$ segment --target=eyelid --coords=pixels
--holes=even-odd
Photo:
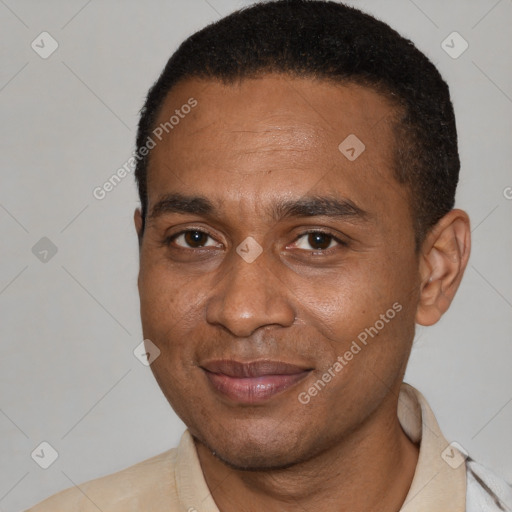
[[[191,226],[176,232],[169,235],[164,236],[163,240],[161,241],[161,245],[166,246],[170,246],[171,242],[180,236],[189,232],[200,232],[205,234],[212,239],[221,244],[217,239],[210,231],[203,227],[198,228],[198,227]],[[198,247],[198,248],[178,246],[182,249],[188,250],[192,250],[205,249],[205,247]]]
[[[180,236],[189,232],[200,232],[205,234],[223,246],[210,231],[203,227],[198,228],[198,227],[191,226],[164,237],[161,243],[164,246],[170,246],[171,242]],[[294,244],[303,237],[309,234],[321,233],[330,237],[340,246],[345,247],[349,244],[347,241],[332,233],[331,231],[319,228],[312,228],[302,231],[297,235],[292,244]],[[336,247],[331,247],[327,249],[313,249],[309,250],[299,249],[312,254],[327,254]],[[206,247],[189,247],[177,246],[182,249],[189,250],[203,250],[208,248]]]
[[[331,231],[318,228],[312,228],[305,231],[302,231],[295,239],[293,243],[295,244],[299,239],[308,234],[321,233],[330,237],[337,242],[340,246],[347,246],[349,242],[332,233]],[[322,252],[326,252],[333,248],[329,249],[320,250],[318,249],[315,251]],[[312,250],[307,252],[313,252]]]

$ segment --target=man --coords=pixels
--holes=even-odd
[[[402,382],[417,324],[432,325],[446,312],[460,284],[470,253],[470,232],[468,214],[453,207],[459,169],[455,121],[448,88],[431,62],[410,43],[386,25],[357,10],[334,2],[295,0],[263,3],[233,14],[191,36],[179,47],[150,91],[139,123],[136,176],[142,205],[134,214],[140,249],[139,287],[143,330],[150,366],[166,398],[188,428],[178,447],[125,470],[64,491],[30,510],[174,511],[207,512],[308,510],[341,511],[441,511],[511,510],[511,488],[446,441],[423,395]]]

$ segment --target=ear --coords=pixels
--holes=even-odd
[[[435,324],[448,309],[459,286],[469,258],[471,241],[470,223],[468,215],[462,210],[454,209],[445,215],[432,229],[428,234],[422,246],[420,260],[420,276],[421,280],[419,301],[416,313],[416,323],[427,326]]]
[[[139,246],[140,247],[142,243],[143,229],[143,222],[140,208],[136,208],[134,212],[134,223],[138,238]]]

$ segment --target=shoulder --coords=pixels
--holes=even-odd
[[[162,510],[172,511],[171,505],[177,501],[174,471],[176,456],[176,449],[172,449],[136,464],[118,472],[80,484],[58,493],[29,509],[25,512],[54,512],[58,511],[89,512],[96,512],[100,509],[104,512],[128,512],[144,510],[148,512],[158,512]]]
[[[466,463],[467,471],[467,487],[466,512],[480,512],[484,510],[491,512],[505,511],[512,510],[512,486],[493,472],[482,465],[468,458]]]

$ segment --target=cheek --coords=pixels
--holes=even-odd
[[[162,345],[161,350],[180,347],[180,340],[186,339],[186,335],[194,325],[197,325],[201,306],[204,300],[205,290],[192,285],[190,281],[184,280],[182,275],[176,272],[171,272],[166,264],[141,264],[141,270],[139,276],[139,287],[141,318],[144,336],[150,339],[158,345]]]
[[[355,256],[350,263],[317,280],[310,280],[306,283],[296,282],[295,288],[304,320],[315,328],[330,344],[328,357],[335,357],[349,349],[351,343],[361,335],[363,341],[368,329],[379,340],[390,340],[385,343],[386,350],[392,348],[400,350],[408,345],[414,332],[414,315],[417,296],[416,268],[413,259],[406,260],[402,254],[400,261],[397,254],[386,259],[380,254],[366,254]]]
[[[141,272],[139,285],[141,308],[141,318],[144,338],[149,339],[159,348],[160,354],[151,365],[151,369],[158,384],[171,405],[183,420],[187,409],[186,405],[190,396],[194,396],[198,370],[194,362],[194,332],[199,328],[204,292],[195,288],[174,273],[170,273],[163,265],[146,266]]]

